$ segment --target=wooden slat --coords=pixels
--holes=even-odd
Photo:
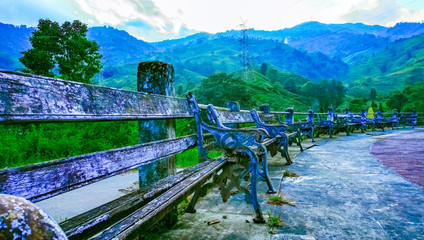
[[[203,162],[186,169],[174,175],[165,178],[143,189],[128,194],[108,203],[60,223],[61,228],[65,231],[66,235],[71,239],[85,239],[100,229],[104,229],[109,225],[116,222],[132,213],[134,211],[145,205],[145,204],[189,177],[195,173],[200,171],[207,166],[211,162]]]
[[[62,80],[33,75],[27,75],[0,71],[0,123],[25,122],[79,121],[98,121],[121,120],[146,120],[170,118],[184,118],[193,117],[191,109],[189,105],[185,99],[168,97],[159,95],[133,92]]]
[[[171,189],[153,200],[126,218],[97,235],[92,238],[95,239],[125,239],[135,237],[137,233],[147,229],[152,226],[170,211],[176,203],[181,201],[188,196],[199,186],[212,176],[217,171],[223,167],[226,162],[225,158],[221,158],[214,161],[201,171],[198,172],[181,182]]]
[[[33,201],[39,201],[53,196],[118,174],[142,165],[147,164],[172,155],[179,153],[196,146],[196,136],[192,136],[170,139],[132,146],[106,151],[99,152],[42,163],[4,170],[0,171],[0,192],[23,197]]]
[[[204,169],[208,165],[213,163],[206,161],[208,162],[203,162],[182,171],[175,175],[162,179],[145,189],[140,190],[127,195],[77,216],[62,223],[60,225],[67,235],[73,239],[85,238],[88,233],[107,225],[129,214],[142,206],[154,198],[196,173]],[[279,137],[267,139],[262,143],[266,146],[270,145],[278,141]],[[253,146],[252,149],[257,150],[257,146]]]
[[[251,116],[250,112],[233,112],[221,111],[217,111],[217,112],[222,123],[250,123],[254,122],[253,118]]]

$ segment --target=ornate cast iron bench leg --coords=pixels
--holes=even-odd
[[[227,128],[221,123],[220,123],[215,110],[210,104],[208,107],[209,113],[208,117],[215,121],[219,127],[213,127],[206,124],[200,119],[200,110],[194,96],[189,92],[187,99],[193,110],[197,126],[198,143],[199,153],[204,162],[207,158],[206,149],[203,148],[203,129],[211,133],[215,139],[215,143],[217,147],[224,150],[229,155],[245,153],[250,158],[249,171],[251,173],[250,192],[250,199],[256,214],[254,222],[259,223],[265,222],[263,218],[257,196],[257,190],[256,188],[258,175],[264,180],[265,180],[269,189],[267,193],[274,193],[275,191],[269,178],[266,155],[267,153],[266,149],[259,141],[263,140],[263,134],[268,135],[263,129],[231,129]],[[194,207],[198,199],[203,193],[203,188],[196,191],[192,201],[189,205],[188,212],[195,212]],[[260,160],[253,149],[254,146],[263,152],[261,173],[260,174],[258,165]],[[226,184],[228,178],[222,179],[218,179],[218,184],[221,185],[221,190],[225,189],[224,185]],[[223,195],[223,200],[226,200],[227,196]],[[237,181],[232,183],[238,185]]]
[[[264,129],[268,134],[271,138],[277,137],[277,136],[281,137],[281,139],[279,143],[279,150],[281,154],[286,160],[286,165],[289,165],[293,163],[289,155],[288,150],[289,139],[285,132],[288,128],[288,126],[283,124],[273,125],[266,124],[262,122],[256,110],[254,110],[254,109],[250,111],[252,117],[256,124],[257,128]],[[300,143],[300,138],[296,140]],[[301,150],[303,151],[301,144],[300,146]]]

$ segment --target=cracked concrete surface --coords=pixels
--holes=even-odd
[[[194,214],[184,214],[181,220],[170,230],[155,236],[159,239],[271,239],[275,240],[286,239],[424,239],[424,190],[418,185],[407,180],[378,161],[370,152],[371,145],[383,138],[406,136],[412,132],[411,130],[396,130],[383,133],[355,134],[348,136],[341,134],[335,140],[320,139],[317,145],[297,155],[292,166],[282,166],[280,157],[273,158],[271,162],[270,173],[274,186],[278,187],[282,172],[286,169],[299,175],[299,178],[284,178],[282,190],[284,199],[288,200],[297,206],[293,207],[287,205],[273,206],[267,204],[268,196],[264,193],[266,186],[262,181],[258,188],[262,210],[267,220],[267,211],[273,216],[280,216],[283,225],[274,229],[273,234],[269,233],[271,229],[267,224],[252,224],[253,208],[245,203],[243,193],[233,197],[226,203],[222,203],[218,191],[214,191],[203,198],[197,205],[198,212]],[[220,223],[207,225],[208,220],[219,219]],[[424,146],[424,138],[415,140],[421,142],[420,146]],[[291,147],[292,155],[297,148]],[[307,139],[305,146],[311,141]],[[420,160],[424,161],[422,154]]]

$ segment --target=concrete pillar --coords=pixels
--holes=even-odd
[[[137,88],[139,92],[151,93],[169,96],[175,96],[174,81],[174,70],[172,65],[162,62],[154,61],[152,62],[141,62],[138,67],[137,78]],[[139,143],[143,143],[177,137],[176,136],[175,129],[175,120],[151,120],[147,121],[139,121]],[[157,162],[139,167],[139,187],[145,187],[163,178],[176,173],[176,166],[175,157],[168,157]]]
[[[270,114],[270,105],[268,104],[263,104],[259,106],[260,111],[261,111],[265,114]]]
[[[225,107],[230,109],[232,113],[233,112],[240,112],[240,104],[237,102],[235,101],[225,102]],[[226,126],[230,128],[238,128],[238,124],[223,124]]]
[[[272,116],[270,112],[270,105],[268,104],[263,104],[259,106],[259,110],[263,112],[264,114],[264,118],[262,119],[265,123],[270,124],[271,124],[272,120],[271,116]]]
[[[293,124],[294,122],[294,111],[293,107],[287,107],[285,111],[287,112],[285,116],[285,122],[288,124]]]

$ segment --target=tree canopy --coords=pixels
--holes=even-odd
[[[330,80],[322,80],[321,82],[315,83],[310,82],[306,84],[306,85],[302,90],[304,95],[314,96],[319,102],[321,108],[325,109],[328,107],[332,107],[336,108],[344,102],[344,99],[346,90],[343,85],[342,82],[334,80],[328,81]]]
[[[210,103],[216,106],[224,106],[225,102],[230,101],[235,101],[239,102],[242,108],[248,108],[252,105],[252,94],[248,86],[242,79],[231,74],[223,73],[216,73],[203,80],[200,86],[195,91],[196,96],[200,102],[205,103]]]
[[[22,52],[23,56],[19,60],[25,65],[27,72],[50,77],[54,76],[56,66],[60,78],[79,82],[90,83],[91,78],[102,69],[100,60],[102,56],[99,53],[99,47],[95,41],[91,41],[87,39],[87,25],[77,20],[72,22],[66,21],[61,25],[57,22],[46,19],[40,19],[36,30],[30,38],[32,48],[27,51]]]

